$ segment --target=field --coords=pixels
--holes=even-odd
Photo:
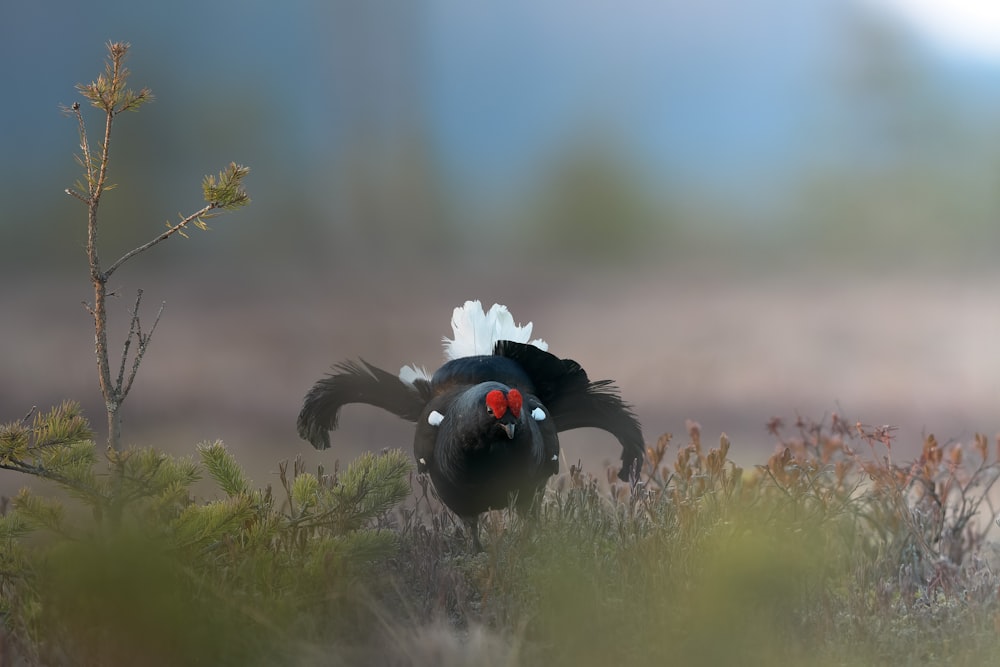
[[[861,289],[815,278],[790,288],[771,281],[717,283],[662,274],[634,278],[630,300],[615,298],[620,285],[594,277],[556,305],[538,295],[511,308],[536,320],[536,333],[585,362],[594,377],[616,377],[644,421],[651,462],[638,486],[611,485],[601,462],[617,456],[612,442],[599,434],[567,433],[563,459],[576,464],[552,482],[536,522],[497,511],[485,523],[486,554],[473,555],[460,523],[439,506],[426,482],[408,471],[409,428],[388,415],[364,408],[347,411],[332,453],[314,453],[291,432],[301,394],[335,358],[361,356],[389,367],[411,361],[433,366],[451,295],[427,286],[436,299],[419,303],[374,290],[357,301],[327,297],[324,309],[302,307],[323,300],[321,283],[293,299],[261,301],[262,284],[239,294],[224,285],[178,295],[148,359],[125,429],[129,443],[150,446],[134,465],[197,457],[193,442],[223,439],[245,482],[222,482],[202,463],[121,497],[109,482],[125,470],[80,436],[69,459],[92,493],[5,470],[3,577],[7,655],[14,664],[128,664],[159,655],[163,665],[209,660],[218,664],[600,664],[623,658],[698,664],[987,664],[996,644],[1000,605],[992,525],[998,443],[962,429],[989,416],[990,322],[974,288],[956,301],[956,285],[885,280]],[[7,292],[6,312],[32,312],[31,304],[48,304],[10,337],[19,383],[3,402],[18,408],[4,418],[15,423],[39,396],[55,405],[67,396],[95,396],[85,314],[63,306],[73,289],[55,282],[28,296]],[[362,452],[403,448],[391,503],[343,517],[340,471]],[[840,408],[849,395],[851,405],[872,405],[873,422]],[[301,502],[323,505],[326,518],[303,520]],[[366,327],[388,312],[408,327]],[[618,336],[643,354],[624,354],[606,342]],[[927,423],[951,430],[938,441],[925,432]],[[132,519],[108,525],[110,507]],[[313,480],[292,490],[295,471]],[[47,453],[52,466],[67,465],[66,458]],[[717,452],[723,430],[733,444]],[[32,501],[59,498],[58,509]],[[84,415],[101,414],[92,400]]]
[[[301,454],[311,466],[331,462],[296,437],[294,423],[304,392],[336,362],[360,357],[390,370],[412,362],[433,369],[442,361],[439,340],[449,333],[450,309],[470,298],[507,304],[520,322],[530,321],[555,353],[579,360],[594,378],[614,378],[636,410],[648,440],[683,431],[686,419],[697,420],[712,440],[727,432],[742,466],[769,457],[776,442],[764,429],[771,416],[842,414],[846,419],[896,426],[900,456],[918,457],[924,434],[933,433],[944,441],[1000,431],[995,412],[1000,355],[992,334],[1000,328],[1000,312],[994,307],[997,275],[846,269],[762,271],[730,265],[724,269],[689,263],[640,271],[563,269],[520,271],[495,284],[501,269],[478,272],[458,265],[436,274],[419,268],[379,267],[375,276],[362,267],[316,266],[276,278],[235,257],[217,267],[210,262],[182,272],[142,267],[123,277],[121,297],[112,302],[111,342],[118,351],[133,288],[145,287],[150,318],[160,300],[167,306],[124,416],[128,442],[185,455],[200,441],[223,439],[259,483],[274,480],[275,461]],[[6,353],[0,360],[0,405],[9,406],[2,419],[18,418],[32,406],[54,405],[68,398],[79,400],[92,420],[104,411],[94,371],[92,322],[79,303],[89,297],[82,259],[79,272],[39,276],[26,287],[0,291],[0,308],[11,315],[0,322]],[[335,442],[341,459],[387,447],[409,448],[412,433],[403,422],[364,406],[348,410]],[[613,444],[601,435],[581,431],[565,434],[563,447],[597,473],[603,460],[617,458]],[[0,479],[0,489],[12,493],[20,482]]]
[[[988,664],[996,651],[1000,609],[995,554],[986,539],[996,514],[988,497],[1000,473],[1000,442],[977,434],[969,443],[940,444],[930,435],[915,462],[895,463],[892,430],[850,423],[835,415],[824,422],[772,420],[768,427],[781,446],[762,464],[743,468],[730,459],[730,441],[702,442],[700,426],[691,421],[685,438],[662,437],[648,449],[647,473],[630,485],[589,474],[575,465],[549,485],[536,518],[494,511],[485,523],[485,553],[474,554],[459,522],[438,505],[426,480],[413,475],[408,454],[393,449],[311,473],[300,460],[280,465],[279,483],[256,489],[222,443],[200,445],[198,462],[141,448],[101,454],[77,405],[68,405],[6,426],[0,434],[4,467],[54,481],[62,492],[55,499],[24,489],[5,503],[0,526],[0,576],[5,624],[4,661],[10,664],[409,664],[600,665],[616,659],[703,664]],[[214,500],[196,499],[190,487],[201,478],[213,482]]]

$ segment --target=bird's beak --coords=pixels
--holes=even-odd
[[[514,438],[516,423],[505,423],[500,424],[500,425],[507,435],[510,440]]]

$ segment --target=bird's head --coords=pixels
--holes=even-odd
[[[495,420],[496,427],[504,431],[509,439],[514,439],[516,430],[516,426],[520,418],[523,401],[521,393],[516,389],[511,389],[505,392],[499,389],[492,389],[485,395],[485,409],[488,415]]]

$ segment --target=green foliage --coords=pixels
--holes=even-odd
[[[670,234],[671,216],[663,205],[652,198],[639,169],[609,137],[591,136],[576,144],[552,164],[537,187],[537,193],[528,198],[523,215],[527,218],[532,239],[549,258],[553,255],[586,259],[592,262],[612,263],[640,258],[645,247],[658,236]],[[654,243],[660,252],[671,244]]]
[[[202,445],[198,447],[202,463],[223,492],[232,497],[245,495],[249,489],[249,483],[244,472],[232,456],[224,447],[219,440],[211,444]]]
[[[87,424],[76,405],[67,403],[26,425],[27,419],[3,426],[4,467],[53,481],[68,497],[43,497],[23,488],[0,517],[0,611],[20,655],[33,664],[274,664],[305,649],[285,643],[291,638],[332,641],[339,637],[362,636],[367,611],[352,609],[346,592],[366,581],[365,572],[397,550],[396,533],[371,527],[407,495],[410,467],[406,455],[397,451],[365,456],[334,476],[306,474],[300,461],[280,466],[285,498],[277,499],[270,488],[254,489],[239,464],[220,442],[199,446],[200,464],[188,458],[174,458],[150,449],[106,450],[102,469]],[[224,496],[207,502],[194,501],[190,490],[205,468]]]
[[[203,181],[203,189],[205,201],[217,208],[223,208],[229,210],[234,210],[242,207],[250,203],[250,198],[243,187],[242,182],[249,172],[249,168],[241,165],[237,165],[234,161],[226,169],[220,172],[218,178],[211,175],[206,175]]]
[[[119,43],[109,42],[107,46],[109,57],[105,64],[105,72],[94,81],[88,84],[78,84],[77,89],[95,107],[112,115],[125,111],[135,112],[145,103],[154,99],[148,87],[136,92],[126,86],[130,71],[123,64],[130,46],[128,43]]]
[[[27,461],[38,462],[42,466],[57,470],[78,460],[82,453],[80,449],[71,446],[89,441],[93,434],[83,416],[79,404],[72,402],[66,402],[43,415],[33,410],[19,421],[0,425],[0,467],[16,469],[18,465],[28,466],[21,472],[30,472],[31,465]]]
[[[369,452],[364,453],[349,466],[337,479],[338,483],[332,489],[332,496],[325,504],[342,508],[340,520],[346,527],[353,528],[359,525],[368,517],[383,514],[403,500],[409,493],[409,486],[406,481],[406,476],[410,470],[408,458],[401,451],[395,450],[377,456]]]
[[[250,171],[249,167],[231,163],[228,167],[219,173],[218,177],[211,175],[206,175],[203,180],[202,186],[204,198],[207,204],[203,209],[195,214],[185,217],[180,215],[180,222],[176,223],[167,222],[168,233],[177,233],[186,238],[185,229],[189,223],[206,232],[209,228],[206,221],[219,215],[219,210],[236,210],[249,204],[251,200],[243,185],[243,180]]]
[[[1000,647],[994,632],[1000,617],[1000,579],[986,560],[987,533],[995,518],[988,498],[1000,475],[1000,454],[980,435],[969,445],[941,445],[930,435],[917,462],[893,464],[891,429],[800,420],[789,430],[777,419],[770,426],[780,445],[766,463],[746,470],[729,458],[730,441],[723,436],[716,448],[703,447],[699,426],[690,423],[688,443],[675,449],[668,434],[647,450],[646,475],[635,485],[621,484],[610,469],[606,482],[573,466],[550,487],[536,518],[498,511],[484,518],[487,552],[472,555],[452,516],[432,503],[430,486],[412,509],[390,513],[410,493],[408,456],[399,451],[363,455],[342,470],[307,472],[300,460],[280,464],[278,489],[255,487],[233,455],[218,442],[199,445],[200,463],[139,448],[97,456],[77,406],[69,405],[4,427],[0,438],[8,447],[5,467],[53,480],[66,493],[50,499],[23,489],[0,514],[0,612],[17,653],[31,664],[373,664],[545,664],[581,667],[625,661],[694,665],[749,664],[887,665],[927,663],[986,664]],[[203,470],[218,487],[219,497],[196,502],[189,491]],[[30,465],[15,454],[28,451],[34,457]]]

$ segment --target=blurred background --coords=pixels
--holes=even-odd
[[[408,2],[72,2],[6,3],[0,17],[0,165],[0,278],[0,421],[71,398],[82,402],[103,441],[105,421],[95,370],[92,324],[80,302],[92,298],[84,253],[86,211],[62,191],[79,178],[77,124],[59,111],[79,98],[73,86],[102,72],[107,40],[131,42],[132,85],[151,87],[157,101],[116,124],[110,180],[120,185],[102,200],[101,252],[107,264],[201,204],[200,179],[234,161],[250,166],[251,207],[154,248],[115,274],[110,333],[118,354],[137,287],[145,290],[144,321],[149,326],[161,301],[166,309],[124,412],[124,440],[190,454],[199,441],[223,439],[260,483],[272,482],[277,460],[301,454],[316,463],[388,446],[410,447],[411,427],[373,408],[348,408],[332,453],[317,454],[294,433],[301,396],[335,362],[358,356],[392,371],[407,362],[437,367],[452,308],[470,297],[505,304],[558,354],[579,360],[594,378],[613,377],[636,408],[650,442],[697,419],[709,444],[727,431],[737,461],[761,463],[775,444],[764,428],[771,416],[821,418],[835,410],[850,422],[898,425],[898,456],[915,456],[924,432],[944,440],[1000,431],[1000,368],[997,252],[1000,230],[1000,10],[991,0],[796,0]],[[596,472],[619,452],[607,435],[573,432],[562,439],[567,457]],[[88,113],[94,144],[103,121]]]

